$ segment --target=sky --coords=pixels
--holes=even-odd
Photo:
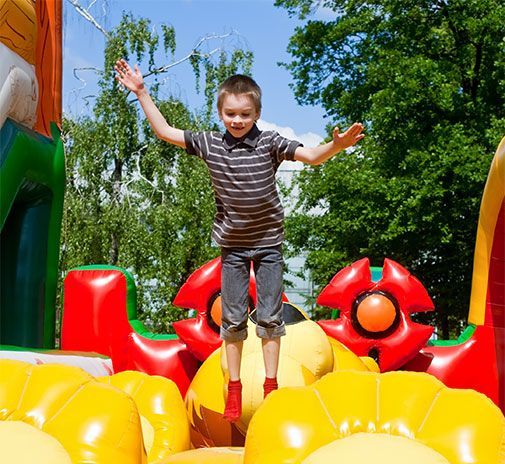
[[[203,36],[233,34],[224,44],[230,49],[239,44],[254,53],[252,75],[263,90],[263,106],[260,129],[278,130],[282,135],[302,141],[307,146],[317,145],[325,135],[325,127],[330,121],[324,118],[324,110],[320,107],[298,105],[289,84],[293,81],[288,71],[277,64],[281,62],[289,62],[291,58],[287,50],[289,39],[297,26],[303,25],[302,21],[290,17],[285,9],[274,7],[273,0],[79,0],[80,5],[87,8],[100,25],[109,30],[119,23],[123,11],[131,11],[135,17],[144,17],[150,19],[153,27],[161,33],[161,24],[165,23],[173,26],[176,32],[177,49],[174,57],[160,57],[156,62],[157,66],[166,65],[187,55]],[[90,112],[92,97],[97,91],[96,83],[98,76],[94,70],[79,70],[79,68],[102,69],[105,38],[103,34],[76,12],[70,1],[66,0],[64,4],[63,55],[63,111],[76,116]],[[179,97],[194,110],[202,107],[204,102],[203,96],[196,94],[194,74],[187,61],[172,68],[166,76],[162,92]],[[332,19],[330,10],[320,9],[310,19]],[[223,46],[222,40],[214,40],[211,44],[212,48]],[[76,79],[75,72],[81,80]]]

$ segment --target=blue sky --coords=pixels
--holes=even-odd
[[[204,35],[222,35],[234,31],[233,37],[227,40],[227,48],[239,44],[254,52],[253,76],[263,89],[263,103],[262,122],[265,128],[277,128],[284,135],[300,139],[308,145],[316,145],[325,134],[325,126],[329,121],[323,117],[324,111],[319,107],[300,106],[295,100],[289,85],[292,81],[289,73],[276,63],[291,60],[286,50],[289,39],[296,27],[304,23],[295,18],[290,18],[285,9],[273,7],[273,0],[115,0],[103,1],[79,0],[83,8],[92,5],[89,10],[95,19],[107,30],[115,26],[119,21],[123,10],[130,11],[136,16],[148,18],[159,33],[161,22],[174,26],[176,33],[177,49],[173,59],[178,60],[189,53],[192,48]],[[63,105],[64,111],[76,115],[88,112],[85,98],[96,93],[97,74],[92,71],[76,71],[83,81],[77,80],[73,74],[75,68],[102,68],[103,62],[104,35],[77,13],[69,1],[64,1],[64,60]],[[166,77],[165,93],[177,95],[192,108],[197,109],[203,105],[203,97],[196,95],[193,74],[188,62],[170,69]],[[323,9],[314,14],[311,18],[331,19],[331,12]],[[168,65],[173,58],[160,58],[156,66]],[[219,40],[212,42],[211,47],[217,47],[222,44]]]

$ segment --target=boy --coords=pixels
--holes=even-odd
[[[312,148],[305,148],[300,143],[288,140],[273,131],[261,131],[255,126],[261,112],[261,90],[254,80],[247,76],[237,75],[228,78],[219,88],[217,105],[219,116],[226,129],[226,133],[184,131],[170,126],[154,104],[143,84],[142,76],[137,66],[133,71],[125,60],[118,60],[115,66],[117,80],[136,95],[156,136],[170,143],[186,149],[188,153],[201,157],[209,168],[215,195],[217,211],[211,236],[221,248],[222,268],[222,323],[220,334],[224,342],[230,378],[224,418],[233,423],[241,417],[241,394],[240,369],[243,341],[247,336],[247,313],[250,265],[253,264],[257,285],[257,335],[261,338],[265,369],[264,397],[277,388],[277,374],[281,336],[285,334],[282,312],[282,289],[283,267],[282,249],[283,233],[283,213],[275,183],[275,172],[283,160],[297,160],[311,164],[321,164],[341,150],[351,146],[364,137],[362,125],[355,123],[342,135],[335,127],[332,142]]]

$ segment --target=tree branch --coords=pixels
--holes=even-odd
[[[109,34],[94,18],[89,11],[80,5],[77,0],[68,0],[74,7],[78,13],[94,26],[101,32],[103,33],[106,38],[109,38]],[[93,1],[88,8],[90,8],[94,5],[95,1]]]

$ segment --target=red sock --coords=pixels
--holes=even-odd
[[[278,388],[277,378],[276,377],[272,378],[266,377],[263,385],[264,393],[264,398],[266,398],[268,394],[275,390],[279,389]]]
[[[223,416],[226,421],[230,422],[234,422],[238,421],[242,413],[242,385],[240,380],[234,381],[230,380],[228,384],[228,394],[225,409]]]

